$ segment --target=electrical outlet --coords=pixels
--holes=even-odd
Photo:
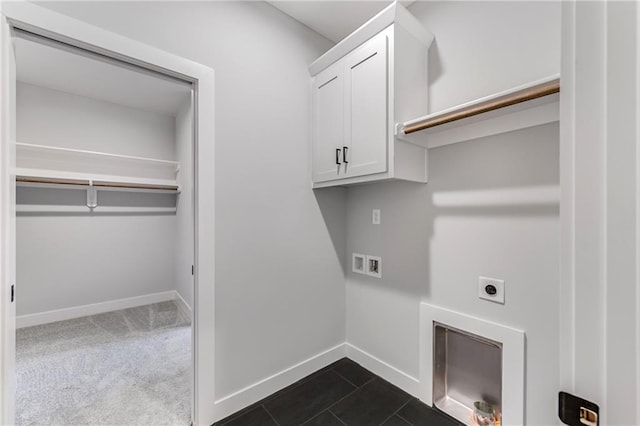
[[[366,255],[366,265],[367,269],[366,271],[367,275],[379,278],[381,278],[381,271],[382,267],[381,262],[382,262],[381,257]]]
[[[372,212],[372,224],[376,225],[379,224],[380,224],[381,218],[381,214],[380,209],[373,209]]]
[[[483,299],[497,303],[503,304],[505,303],[505,299],[504,280],[502,280],[480,276],[478,283],[478,297]]]

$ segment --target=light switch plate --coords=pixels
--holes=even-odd
[[[478,297],[482,299],[497,303],[504,304],[505,302],[505,297],[504,280],[497,279],[486,277],[480,276],[478,283]]]
[[[372,224],[376,225],[381,223],[381,213],[380,209],[373,209],[372,212]]]

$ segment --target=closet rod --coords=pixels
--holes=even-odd
[[[133,189],[171,190],[176,192],[180,187],[176,185],[140,184],[136,183],[101,182],[95,182],[94,180],[93,185],[95,187]],[[91,186],[88,180],[67,179],[49,178],[41,178],[18,176],[16,178],[16,182],[43,184],[69,185],[82,186]]]
[[[467,105],[455,110],[429,116],[421,120],[405,125],[402,130],[405,134],[409,134],[459,120],[517,104],[557,93],[560,91],[560,82],[559,77],[555,79],[538,84],[491,99]]]

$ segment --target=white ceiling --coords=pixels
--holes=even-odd
[[[389,0],[372,1],[368,0],[355,1],[307,0],[289,1],[267,0],[272,5],[335,43],[341,40],[391,3]],[[399,2],[405,6],[412,4],[414,0]]]
[[[74,52],[75,49],[64,49],[15,36],[14,41],[16,56],[17,81],[91,98],[172,116],[190,99],[190,86],[186,83],[179,82],[127,67]]]
[[[174,116],[190,95],[190,88],[186,85],[120,66],[113,63],[97,59],[65,49],[19,37],[14,37],[18,81],[127,106]],[[392,2],[388,0],[373,1],[369,0],[334,1],[312,0],[280,1],[275,0],[267,0],[270,4],[332,41],[337,43]],[[400,1],[405,6],[411,4],[414,0]]]

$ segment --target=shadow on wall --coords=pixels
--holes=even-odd
[[[557,387],[558,299],[559,263],[559,134],[558,122],[429,150],[429,183],[391,182],[349,187],[345,192],[316,190],[316,196],[337,254],[343,253],[342,265],[346,273],[346,337],[351,345],[392,366],[417,381],[419,376],[420,301],[424,301],[446,308],[526,331],[526,382],[527,406],[536,408],[528,412],[529,424],[549,424],[545,408]],[[478,298],[478,276],[485,276],[506,280],[505,305],[495,304]],[[351,272],[352,252],[381,257],[381,278]],[[380,225],[372,224],[372,209],[380,209]]]
[[[429,49],[428,58],[428,69],[429,85],[430,87],[443,75],[444,71],[440,57],[437,39],[435,39]]]
[[[429,150],[429,183],[425,185],[408,182],[392,182],[348,188],[346,261],[348,280],[364,286],[379,287],[380,291],[401,292],[412,298],[429,299],[431,294],[431,279],[441,280],[437,285],[464,286],[455,270],[465,269],[466,265],[473,264],[477,274],[488,273],[492,270],[501,271],[503,265],[509,261],[510,245],[517,244],[518,237],[510,232],[523,232],[522,245],[539,245],[544,241],[531,241],[536,236],[531,231],[539,218],[555,218],[559,216],[558,125],[553,124]],[[382,278],[378,279],[351,272],[351,256],[354,252],[382,257]],[[439,266],[436,275],[430,263],[447,259],[449,273]],[[381,209],[381,225],[372,225],[372,209]],[[487,265],[488,272],[480,269],[479,263]],[[494,256],[487,256],[488,251],[494,252]],[[444,282],[449,276],[451,283]]]
[[[433,209],[429,196],[427,185],[417,183],[397,181],[399,182],[378,183],[349,188],[347,204],[347,254],[348,280],[369,287],[377,287],[379,291],[400,292],[412,295],[424,294],[425,288],[424,283],[430,269],[429,242],[433,232],[433,224],[431,220]],[[351,253],[378,256],[382,258],[381,271],[383,276],[379,279],[356,273],[351,270]],[[372,209],[381,209],[380,225],[372,224]]]
[[[321,213],[331,240],[338,260],[341,266],[343,274],[346,274],[348,264],[345,264],[346,254],[346,244],[347,228],[346,207],[347,191],[345,188],[338,187],[334,188],[326,188],[313,190],[315,198]]]
[[[536,130],[523,130],[432,150],[429,165],[430,180],[428,189],[434,210],[434,219],[441,216],[506,217],[521,217],[547,215],[559,216],[559,179],[557,133],[559,128],[554,124],[546,126],[538,126]]]

